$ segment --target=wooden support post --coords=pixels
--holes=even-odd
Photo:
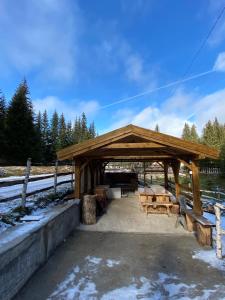
[[[198,215],[202,215],[202,207],[200,191],[199,171],[198,165],[196,161],[192,161],[191,166],[192,164],[192,181],[193,199],[193,208],[194,212]]]
[[[81,180],[81,165],[79,160],[76,160],[75,163],[75,198],[76,198],[80,199],[81,193],[80,194]]]
[[[71,188],[73,191],[74,187],[74,180],[75,166],[74,160],[72,160],[71,170],[72,168],[71,173]]]
[[[87,188],[88,178],[87,179],[88,174],[87,169],[87,165],[86,165],[83,170],[83,191],[82,192],[86,193],[87,192]]]
[[[58,160],[56,160],[55,162],[55,166],[54,181],[54,194],[56,194],[57,190],[57,180],[58,166]]]
[[[180,163],[179,161],[175,161],[173,162],[172,163],[172,168],[174,176],[175,186],[176,194],[176,198],[177,200],[180,194],[179,176]]]
[[[166,162],[164,162],[164,183],[165,189],[168,189],[168,163]]]
[[[94,170],[93,163],[91,160],[90,167],[90,180],[91,190],[93,193],[94,187]]]
[[[145,166],[145,162],[143,162],[143,166],[144,178],[144,186],[146,186],[146,179]]]
[[[27,164],[25,172],[25,176],[22,190],[22,197],[21,206],[24,207],[25,207],[26,203],[26,195],[27,187],[29,180],[30,171],[31,167],[31,158],[28,158],[27,163]]]

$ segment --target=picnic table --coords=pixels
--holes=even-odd
[[[159,185],[152,185],[149,187],[140,188],[138,189],[139,193],[139,197],[141,209],[145,211],[147,215],[150,213],[155,213],[159,214],[166,213],[169,217],[171,210],[173,206],[173,202],[171,201],[172,197],[172,194],[163,187]]]

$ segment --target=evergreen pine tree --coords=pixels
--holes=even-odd
[[[61,149],[67,146],[67,131],[66,124],[64,116],[64,114],[62,113],[59,120],[59,141],[60,149]]]
[[[83,141],[88,139],[88,134],[87,123],[87,119],[85,113],[83,112],[81,116],[81,133],[80,140]]]
[[[48,115],[46,110],[45,110],[42,116],[42,126],[41,132],[43,152],[43,157],[45,162],[50,162],[54,160],[54,154],[52,138],[49,124]]]
[[[36,130],[35,130],[33,109],[32,104],[29,98],[29,92],[27,84],[25,80],[19,85],[9,105],[6,116],[6,126],[7,158],[8,160],[17,164],[24,164],[29,156],[34,161],[38,159],[35,156],[37,145]]]
[[[0,94],[0,159],[4,159],[5,157],[6,151],[5,134],[5,130],[6,112],[6,102],[4,96],[5,95]]]
[[[182,134],[182,138],[185,140],[191,140],[191,131],[190,127],[188,123],[185,123]]]
[[[211,121],[209,120],[206,124],[203,129],[202,142],[207,145],[212,147],[216,147],[215,146],[217,142],[216,141],[215,132],[215,128]]]
[[[159,126],[160,125],[156,124],[155,129],[156,132],[160,132]]]
[[[213,140],[214,145],[213,146],[218,149],[222,146],[224,139],[224,126],[220,124],[219,123],[217,118],[216,117],[213,123],[213,130],[214,142]]]
[[[80,118],[78,118],[76,117],[73,130],[73,142],[76,144],[80,142],[80,137],[81,129]]]
[[[195,142],[199,142],[199,137],[197,133],[196,126],[193,124],[190,130],[190,135],[191,141]]]
[[[70,120],[67,124],[66,129],[66,138],[67,146],[72,145],[74,143],[73,138],[73,133],[72,124]]]
[[[37,161],[41,162],[42,160],[43,162],[43,151],[42,134],[42,118],[40,110],[37,115],[36,117],[35,115],[35,120],[34,125],[35,123],[36,137],[36,149],[34,150],[36,153]]]
[[[51,134],[53,146],[54,153],[55,152],[59,149],[60,144],[59,146],[59,120],[58,113],[55,111],[53,114],[51,121]]]
[[[94,122],[91,122],[89,127],[88,134],[89,132],[88,136],[89,134],[89,138],[95,138],[96,136],[96,131]]]

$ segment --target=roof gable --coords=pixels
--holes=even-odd
[[[85,141],[79,144],[76,144],[65,148],[57,152],[58,159],[62,160],[67,159],[71,159],[78,156],[83,156],[94,151],[103,154],[103,150],[105,146],[120,142],[121,143],[136,143],[135,145],[142,142],[148,142],[155,143],[155,148],[161,148],[165,145],[165,153],[174,149],[174,150],[189,154],[190,155],[195,155],[203,158],[206,157],[217,159],[220,153],[215,149],[196,143],[191,142],[172,136],[147,129],[132,125],[126,126],[107,133],[90,140]],[[149,145],[149,149],[154,148],[154,144]],[[118,150],[117,153],[121,152],[122,154],[122,150]],[[117,147],[111,146],[115,149]],[[126,148],[125,144],[124,144],[124,148]],[[143,150],[139,153],[143,153]]]

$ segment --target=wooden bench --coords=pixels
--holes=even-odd
[[[150,213],[162,214],[165,213],[169,216],[170,216],[170,209],[173,205],[173,203],[159,202],[155,201],[157,202],[147,202],[144,204],[146,213],[148,215]],[[165,211],[164,209],[165,207]]]
[[[212,246],[212,228],[215,227],[215,224],[211,223],[209,220],[204,217],[200,215],[196,215],[192,209],[186,209],[185,213],[186,215],[186,219],[187,227],[188,231],[193,232],[195,232],[198,241],[201,245]]]

